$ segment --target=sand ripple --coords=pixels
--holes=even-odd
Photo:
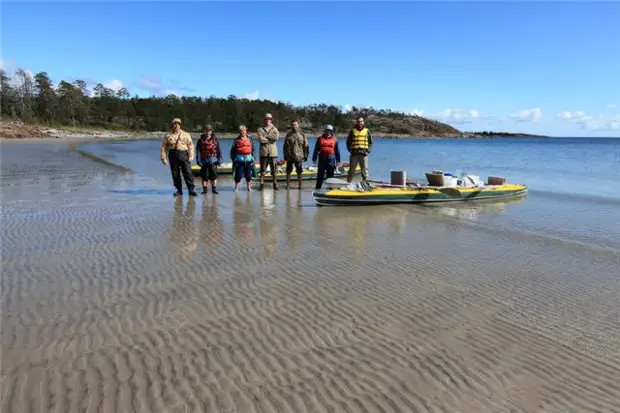
[[[210,195],[194,200],[174,200],[163,186],[164,196],[144,196],[111,190],[136,185],[132,174],[78,156],[55,144],[40,155],[29,146],[2,147],[2,412],[617,412],[620,404],[620,292],[617,254],[520,234],[473,228],[420,209],[394,207],[352,210],[307,207],[308,193],[236,194],[225,190],[215,199]]]

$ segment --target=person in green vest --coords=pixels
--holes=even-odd
[[[367,180],[369,175],[368,164],[368,158],[373,146],[373,141],[370,131],[364,125],[364,117],[359,117],[354,128],[350,132],[347,138],[346,143],[347,148],[350,153],[349,169],[347,179],[348,184],[352,182],[354,173],[358,165],[360,165],[362,181]]]

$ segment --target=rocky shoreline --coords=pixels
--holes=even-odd
[[[160,131],[150,132],[117,131],[103,130],[71,130],[71,128],[54,128],[13,121],[0,121],[0,139],[17,139],[22,140],[29,139],[92,140],[102,139],[107,140],[154,140],[161,139],[165,132]],[[441,136],[429,136],[423,133],[415,134],[402,134],[384,133],[380,132],[373,132],[373,138],[382,139],[398,139],[461,138],[477,139],[482,138],[525,137],[532,137],[538,135],[500,133],[496,135],[485,133],[484,135],[479,133],[448,133]],[[217,136],[221,139],[233,139],[237,136],[233,133],[218,133]],[[307,132],[310,136],[319,136],[321,131]],[[197,139],[200,133],[190,132],[191,137]],[[280,135],[283,139],[287,131],[282,130]]]

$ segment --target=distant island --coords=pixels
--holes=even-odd
[[[251,100],[230,95],[225,98],[211,96],[207,98],[169,95],[165,97],[131,97],[127,89],[113,90],[99,83],[90,91],[85,80],[62,80],[55,85],[46,72],[39,72],[33,76],[20,68],[11,79],[4,70],[0,70],[0,86],[2,93],[0,111],[4,124],[0,131],[0,137],[41,137],[46,135],[43,127],[60,129],[65,128],[132,132],[153,132],[169,130],[171,118],[182,118],[184,129],[191,132],[201,132],[207,124],[213,125],[215,132],[222,134],[237,133],[239,124],[245,124],[251,132],[262,124],[265,112],[274,115],[274,122],[284,134],[293,119],[299,120],[301,127],[309,133],[319,134],[325,124],[332,124],[338,134],[346,134],[358,116],[363,116],[374,137],[395,138],[456,137],[461,138],[535,136],[500,132],[462,132],[451,126],[435,120],[390,110],[352,107],[349,111],[335,105],[319,104],[300,106],[268,100]],[[8,124],[8,120],[19,121]],[[26,124],[34,126],[29,129]]]
[[[462,132],[463,137],[469,137],[473,138],[480,137],[548,137],[548,136],[537,134],[515,133],[504,132],[484,131],[479,132]]]

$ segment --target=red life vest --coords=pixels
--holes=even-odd
[[[252,151],[252,145],[250,139],[246,138],[238,138],[235,143],[237,154],[240,155],[246,156],[247,155],[251,155]]]
[[[200,139],[200,155],[201,159],[212,158],[218,158],[217,145],[216,138],[210,139]]]
[[[329,137],[321,136],[319,139],[319,152],[321,156],[327,157],[335,154],[335,148],[337,140],[335,136]]]

